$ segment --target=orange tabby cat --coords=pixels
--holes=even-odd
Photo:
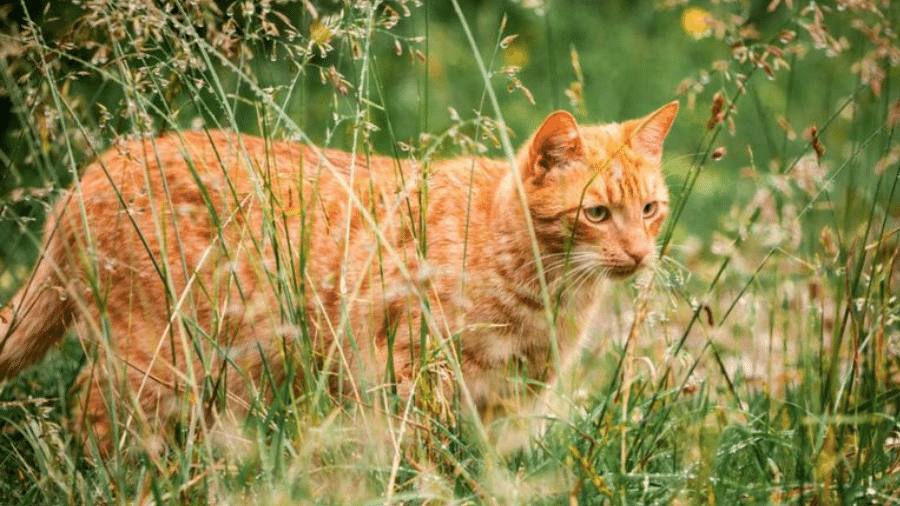
[[[89,356],[79,380],[81,424],[109,446],[113,431],[150,427],[192,409],[208,418],[224,406],[241,411],[286,382],[303,383],[327,374],[330,388],[354,394],[394,387],[403,396],[414,393],[422,365],[442,350],[455,352],[470,396],[481,407],[511,388],[512,369],[546,380],[557,357],[571,348],[601,278],[625,278],[653,260],[654,240],[668,211],[668,194],[660,168],[662,144],[679,107],[675,101],[644,118],[619,124],[579,127],[568,112],[552,113],[518,155],[516,172],[506,161],[466,157],[432,163],[425,171],[411,162],[349,153],[216,131],[173,132],[152,140],[126,142],[106,152],[88,168],[75,188],[60,200],[46,226],[46,247],[33,275],[11,302],[6,323],[0,323],[0,378],[12,376],[39,358],[74,324]]]

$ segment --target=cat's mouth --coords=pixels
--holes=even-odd
[[[640,270],[641,266],[639,264],[630,266],[624,265],[613,265],[607,267],[607,274],[609,278],[616,279],[624,279],[630,277]]]

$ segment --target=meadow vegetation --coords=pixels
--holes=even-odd
[[[85,456],[69,426],[67,392],[84,358],[73,337],[22,376],[0,384],[0,504],[900,504],[900,133],[900,3],[884,0],[541,1],[212,1],[83,0],[42,4],[25,1],[0,5],[0,93],[9,114],[0,144],[0,302],[5,302],[25,279],[40,250],[40,227],[48,208],[90,160],[122,139],[178,129],[226,129],[426,162],[462,154],[504,157],[554,109],[568,109],[584,124],[639,117],[676,98],[683,106],[666,146],[664,164],[672,194],[672,211],[660,241],[661,259],[651,274],[605,290],[603,307],[589,329],[592,342],[548,389],[553,410],[532,410],[526,402],[512,415],[482,420],[434,413],[425,402],[369,409],[310,392],[277,396],[224,434],[184,433],[161,452],[140,444],[100,462]]]

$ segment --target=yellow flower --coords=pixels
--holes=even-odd
[[[682,12],[681,21],[682,27],[686,33],[698,39],[703,37],[709,33],[709,25],[707,21],[707,16],[708,12],[704,9],[697,7],[689,7]]]

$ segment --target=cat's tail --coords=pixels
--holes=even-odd
[[[27,366],[42,358],[45,353],[65,335],[66,330],[74,315],[75,304],[59,272],[65,262],[66,247],[57,234],[50,233],[43,253],[31,277],[13,298],[0,315],[0,379],[15,376]],[[52,227],[47,227],[48,233]]]

